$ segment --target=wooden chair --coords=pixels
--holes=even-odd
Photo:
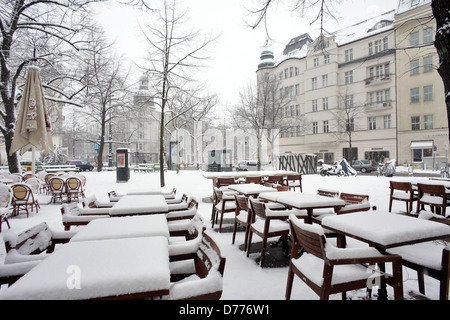
[[[83,198],[85,197],[82,182],[78,177],[70,177],[65,181],[66,189],[67,201],[70,202],[73,200],[75,200],[79,201],[80,197]]]
[[[213,238],[205,231],[194,259],[195,273],[188,277],[171,284],[169,299],[174,300],[217,300],[221,298],[223,287],[223,277],[226,260],[221,254],[220,250]]]
[[[0,231],[1,233],[3,221],[7,223],[8,228],[11,228],[8,219],[11,214],[11,207],[13,196],[13,192],[10,186],[4,184],[0,184]]]
[[[168,221],[169,237],[183,237],[187,240],[191,240],[197,237],[197,232],[201,224],[202,230],[206,228],[204,227],[205,223],[203,221],[200,216],[196,213],[192,219],[188,219]],[[173,252],[172,255],[176,255]],[[194,249],[194,254],[196,251]]]
[[[402,261],[399,255],[384,255],[374,248],[366,247],[347,249],[338,249],[328,243],[321,226],[308,224],[292,215],[289,220],[290,224],[292,244],[292,250],[286,289],[286,299],[289,300],[291,296],[294,274],[301,279],[323,300],[328,300],[330,294],[342,293],[342,298],[346,299],[346,291],[363,288],[367,288],[369,279],[373,278],[373,272],[366,266],[378,263],[392,263],[392,275],[382,274],[389,279],[385,279],[394,289],[395,299],[403,299],[402,268]],[[304,251],[299,255],[300,246]]]
[[[283,176],[278,176],[278,175],[276,176],[269,176],[263,181],[266,183],[267,183],[271,184],[274,188],[278,185],[283,185]]]
[[[189,219],[193,219],[197,212],[198,208],[198,203],[195,199],[191,199],[186,209],[180,210],[169,211],[166,216],[166,218],[168,222],[172,221]]]
[[[102,218],[109,218],[109,208],[80,208],[76,202],[68,204],[63,204],[61,208],[62,219],[62,223],[65,231],[69,230],[73,226],[87,225],[91,221],[95,219]]]
[[[64,198],[66,195],[66,190],[65,181],[61,178],[57,176],[54,176],[49,179],[49,186],[52,196],[52,197],[50,202],[56,203],[57,200],[63,202]]]
[[[5,262],[0,271],[0,284],[12,284],[41,261],[49,256],[54,250],[56,244],[68,243],[75,232],[55,232],[51,230],[45,222],[39,224],[19,234],[9,234],[3,237],[5,243],[6,253]]]
[[[217,188],[221,188],[224,187],[234,184],[236,184],[236,182],[234,178],[230,178],[220,177],[216,179],[218,180],[217,181],[216,184]]]
[[[425,205],[429,205],[431,207],[431,211],[434,213],[436,207],[436,213],[445,216],[446,211],[446,207],[450,205],[450,201],[446,193],[446,189],[444,185],[426,184],[418,183],[418,199],[416,212],[419,213],[420,208]]]
[[[249,231],[251,223],[251,216],[250,211],[248,205],[248,198],[243,195],[235,195],[236,207],[235,214],[235,218],[232,239],[232,244],[236,243],[235,242],[236,233],[238,225],[245,227],[244,248],[246,252],[248,243]]]
[[[289,191],[290,189],[290,187],[286,186],[278,185],[276,187],[278,192],[279,191]]]
[[[217,199],[217,203],[213,206],[212,221],[212,228],[214,228],[214,225],[219,217],[220,216],[219,231],[220,233],[222,229],[223,219],[225,214],[235,212],[236,208],[236,204],[234,194],[225,193],[221,190],[216,188],[215,192]]]
[[[252,216],[248,240],[247,253],[247,257],[250,255],[252,237],[253,233],[257,234],[262,240],[260,266],[264,266],[265,254],[268,239],[274,237],[281,237],[283,246],[283,250],[287,251],[287,240],[289,233],[289,225],[285,219],[287,218],[280,215],[269,218],[266,213],[265,204],[252,198],[249,198],[251,212]]]
[[[20,210],[25,210],[27,214],[27,217],[29,217],[29,212],[28,207],[30,207],[31,212],[36,205],[34,196],[31,188],[28,184],[22,183],[16,183],[10,186],[13,192],[13,197],[12,201],[13,209],[13,215],[19,214]]]
[[[397,201],[402,201],[406,203],[406,213],[409,214],[413,211],[413,202],[417,200],[417,195],[410,182],[404,182],[394,181],[390,180],[390,187],[389,210],[390,213],[392,209],[392,204],[394,200]]]
[[[339,191],[326,189],[319,188],[317,191],[317,194],[322,196],[333,197],[338,197],[339,195]]]
[[[246,177],[245,178],[245,183],[249,184],[252,183],[258,184],[262,184],[262,180],[260,176],[248,176]]]
[[[336,214],[343,214],[355,212],[369,211],[370,209],[369,195],[368,195],[345,193],[342,192],[339,197],[343,200],[345,201],[345,206],[338,210]]]
[[[301,174],[297,174],[295,175],[287,175],[283,182],[283,186],[284,185],[295,191],[295,188],[299,188],[301,193],[302,191],[302,176]]]
[[[182,198],[166,199],[167,204],[176,204],[184,202],[187,202],[188,198],[188,197],[185,193],[180,197]]]

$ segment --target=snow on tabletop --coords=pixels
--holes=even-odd
[[[143,237],[154,236],[162,236],[168,238],[169,234],[166,217],[163,215],[146,215],[144,216],[114,217],[107,219],[100,219],[92,221],[75,235],[72,237],[71,241],[78,241],[125,238]]]
[[[135,214],[149,212],[168,212],[168,206],[165,200],[163,195],[126,195],[121,198],[110,210],[110,215]]]
[[[388,245],[437,236],[450,235],[450,227],[444,224],[439,223],[396,214],[381,212],[366,212],[362,213],[358,212],[349,214],[325,217],[322,221],[323,226],[341,230],[341,231],[384,245]]]
[[[285,191],[287,192],[265,193],[261,193],[259,197],[273,201],[274,201],[298,208],[310,208],[328,206],[342,206],[346,204],[342,199],[336,198],[326,197],[315,194],[311,194],[301,193],[293,191]]]
[[[115,239],[111,240],[77,242],[65,244],[6,290],[0,295],[0,299],[87,299],[137,293],[168,289],[170,284],[170,278],[167,237],[149,237],[147,238]]]

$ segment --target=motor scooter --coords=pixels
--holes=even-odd
[[[337,162],[333,165],[331,165],[323,164],[320,173],[321,176],[345,176],[345,172],[343,171],[342,166],[338,163]]]

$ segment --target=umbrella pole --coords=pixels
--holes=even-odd
[[[32,166],[31,168],[32,172],[31,172],[34,176],[35,172],[35,148],[36,147],[32,146]]]

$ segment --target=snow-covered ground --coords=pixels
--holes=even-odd
[[[239,247],[243,242],[244,232],[238,232],[235,245],[231,244],[231,233],[227,232],[220,233],[214,232],[215,237],[226,260],[222,300],[282,300],[284,297],[288,267],[270,268],[261,268],[255,261],[255,256],[248,257]],[[303,175],[303,193],[316,193],[318,188],[334,189],[343,192],[366,194],[370,195],[370,203],[380,211],[388,211],[389,189],[389,180],[428,180],[428,177],[417,177],[397,176],[392,178],[379,177],[374,174],[352,177],[322,177],[318,175]],[[107,172],[86,172],[87,181],[85,189],[86,195],[95,194],[100,201],[108,201],[108,192],[114,190],[120,193],[124,193],[128,190],[135,190],[142,187],[159,187],[159,173],[138,173],[132,172],[129,182],[116,183],[116,171]],[[208,198],[212,193],[212,180],[204,178],[202,171],[182,171],[178,173],[170,171],[165,174],[167,188],[176,187],[178,194],[185,193],[199,200],[199,213],[208,224],[209,229],[212,204],[202,200]],[[24,213],[10,219],[11,230],[3,223],[3,230],[0,234],[0,243],[5,234],[18,233],[43,221],[47,222],[52,229],[63,230],[61,219],[60,204],[47,204],[51,197],[40,193],[39,198],[41,205],[38,213],[32,213],[28,219]],[[404,268],[403,277],[405,299],[417,299],[422,297],[418,292],[417,275],[415,271]],[[294,282],[291,299],[304,300],[314,300],[318,299],[317,295],[297,277]],[[439,282],[425,275],[426,299],[439,299]],[[365,298],[366,290],[360,290],[348,294],[348,298],[353,299]],[[405,212],[405,203],[396,201],[393,205],[393,213]],[[4,246],[0,246],[0,268],[5,255]],[[341,295],[332,295],[329,299],[341,299]],[[393,298],[392,290],[388,287],[389,300]],[[253,242],[259,241],[258,236],[254,235]],[[406,168],[399,167],[397,171],[406,171]],[[422,172],[416,169],[415,173]]]

